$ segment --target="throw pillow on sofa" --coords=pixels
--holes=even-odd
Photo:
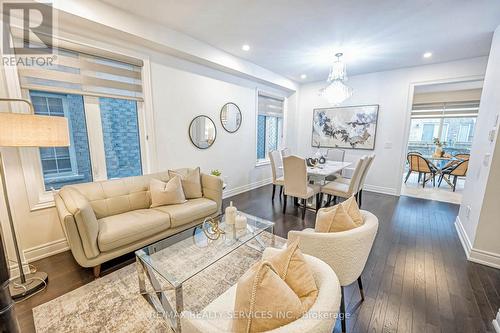
[[[176,176],[180,177],[185,196],[187,199],[191,199],[200,198],[203,196],[202,189],[201,181],[200,168],[198,167],[194,169],[185,169],[169,170],[168,173],[171,178]]]
[[[262,261],[257,263],[239,279],[237,286],[234,310],[235,312],[235,317],[233,321],[233,331],[240,333],[250,333],[268,331],[290,323],[300,318],[303,314],[302,304],[298,296],[278,274],[276,270],[270,262],[266,261]]]
[[[150,191],[152,204],[151,204],[150,208],[167,205],[180,204],[184,203],[187,201],[185,197],[180,178],[176,176],[172,178],[166,183],[156,179],[151,179],[150,184]]]
[[[333,207],[323,208],[318,211],[315,226],[315,231],[324,233],[329,232],[340,232],[350,230],[358,227],[353,220],[345,210],[341,203]]]

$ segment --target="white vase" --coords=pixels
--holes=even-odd
[[[233,206],[233,202],[231,201],[229,206],[225,209],[225,220],[226,224],[230,225],[234,225],[235,223],[237,212],[237,208]]]

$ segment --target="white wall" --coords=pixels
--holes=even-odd
[[[270,165],[256,167],[255,127],[256,107],[256,92],[260,90],[284,97],[290,96],[289,111],[295,115],[296,95],[291,93],[290,87],[279,89],[276,83],[263,84],[263,77],[253,79],[246,75],[238,76],[219,70],[185,60],[134,44],[128,40],[126,35],[114,34],[111,39],[105,29],[98,35],[74,36],[59,31],[63,37],[85,44],[131,55],[142,55],[149,66],[150,77],[145,78],[144,86],[151,86],[152,101],[146,101],[146,111],[150,116],[151,122],[148,126],[151,139],[156,141],[150,161],[150,171],[165,170],[171,168],[201,166],[203,172],[208,172],[212,169],[220,169],[228,179],[228,187],[225,195],[232,195],[268,183],[271,177]],[[5,158],[7,181],[19,243],[26,259],[31,261],[66,250],[67,244],[54,207],[32,211],[28,201],[28,191],[33,190],[25,180],[18,149],[2,149]],[[188,136],[188,129],[191,119],[200,114],[209,115],[215,122],[218,133],[216,141],[210,149],[200,150],[192,146]],[[231,101],[239,105],[243,115],[242,125],[238,132],[231,134],[224,131],[219,120],[219,113],[222,106]],[[2,193],[0,193],[0,219],[9,258],[15,260],[8,227]],[[3,81],[0,85],[1,96],[9,96]],[[2,104],[0,111],[5,111],[8,105]],[[36,171],[36,165],[27,167]],[[280,82],[279,75],[272,76]],[[117,35],[125,39],[120,40]]]
[[[467,255],[471,260],[491,265],[500,268],[500,178],[500,146],[498,133],[499,127],[498,123],[500,99],[499,91],[500,87],[500,27],[495,31],[486,73],[474,140],[472,146],[468,180],[465,185],[464,193],[457,221],[457,227]],[[496,132],[496,137],[490,142],[489,133],[493,128]],[[485,164],[485,157],[488,153],[490,162]]]
[[[208,172],[213,169],[219,169],[227,179],[228,188],[225,195],[231,195],[269,182],[271,175],[269,166],[256,167],[256,95],[257,89],[285,97],[287,93],[244,79],[233,80],[225,74],[165,55],[155,54],[151,59],[153,97],[158,163],[158,170],[189,166],[200,166],[204,172]],[[197,149],[190,141],[188,134],[189,123],[196,116],[202,114],[211,117],[217,128],[217,137],[213,146],[205,150]],[[226,102],[233,102],[239,106],[242,113],[242,125],[236,133],[228,133],[222,127],[220,121],[220,110]]]
[[[354,94],[344,105],[380,104],[375,149],[376,158],[367,177],[366,184],[367,189],[385,193],[399,195],[402,178],[402,168],[409,123],[409,104],[413,95],[413,86],[422,83],[457,79],[467,77],[484,75],[487,61],[487,57],[481,57],[466,60],[380,72],[350,77],[348,83],[354,90]],[[300,92],[297,125],[297,134],[300,154],[309,155],[315,151],[311,146],[312,116],[314,108],[329,107],[328,102],[318,94],[318,90],[324,86],[324,81],[300,86]],[[355,161],[364,154],[372,152],[360,150],[346,150],[346,160]]]

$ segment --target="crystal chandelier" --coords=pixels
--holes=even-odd
[[[337,59],[333,62],[331,70],[327,80],[328,85],[324,88],[320,90],[320,95],[326,98],[331,104],[336,105],[340,104],[353,95],[353,89],[343,83],[347,80],[346,66],[340,59],[343,55],[342,53],[338,53],[334,55]]]

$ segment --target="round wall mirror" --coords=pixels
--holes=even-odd
[[[223,127],[227,132],[232,133],[236,132],[240,128],[242,120],[242,115],[240,110],[238,106],[234,103],[230,102],[225,104],[222,108],[220,114],[220,119]]]
[[[214,141],[215,143],[217,133],[215,124],[212,119],[207,116],[201,115],[194,118],[191,122],[189,128],[189,134],[191,142],[199,149],[206,149],[213,145]]]

